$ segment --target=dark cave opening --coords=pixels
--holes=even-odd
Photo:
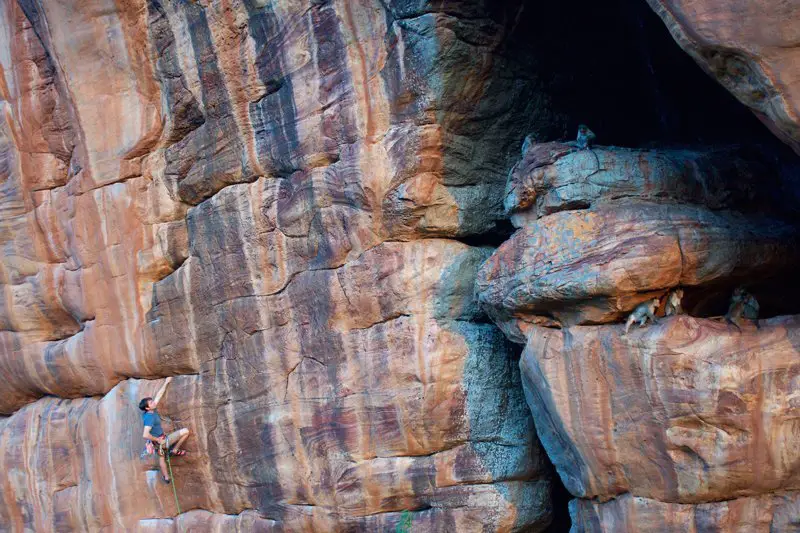
[[[479,234],[466,235],[457,239],[461,242],[470,246],[479,247],[488,247],[497,248],[504,242],[509,239],[515,230],[509,219],[502,219],[495,222],[495,228],[490,232]]]
[[[526,88],[528,103],[512,103],[520,117],[505,133],[497,148],[507,153],[512,164],[519,159],[519,150],[526,135],[531,134],[536,141],[573,140],[579,124],[586,123],[597,135],[596,144],[637,148],[715,148],[735,147],[740,153],[749,154],[774,172],[778,186],[760,188],[759,195],[770,208],[763,214],[800,225],[800,157],[770,132],[751,111],[703,70],[675,42],[662,21],[643,0],[634,2],[619,0],[601,3],[580,0],[576,2],[533,4],[526,0],[506,0],[491,3],[484,0],[481,12],[503,28],[496,54],[507,62],[507,75]],[[507,238],[509,227],[501,225],[478,237],[466,237],[465,242],[497,246]],[[443,11],[473,13],[463,5],[471,2],[442,2],[435,2]],[[490,124],[492,117],[485,117],[476,124]],[[448,128],[457,129],[462,125],[450,123]]]
[[[800,285],[792,279],[792,274],[770,276],[765,278],[752,280],[742,280],[741,286],[750,294],[755,297],[759,304],[759,321],[778,316],[800,314]],[[733,287],[729,285],[713,285],[695,288],[685,288],[683,303],[684,310],[691,316],[706,318],[724,316],[728,310]]]
[[[598,134],[598,144],[625,146],[758,143],[784,153],[789,149],[772,135],[749,110],[700,68],[674,41],[661,20],[644,1],[614,0],[602,3],[589,1],[536,3],[535,7],[529,2],[508,0],[505,9],[520,14],[506,38],[506,51],[519,56],[528,55],[536,74],[547,86],[552,106],[567,117],[562,134],[571,139],[579,123],[586,123]]]

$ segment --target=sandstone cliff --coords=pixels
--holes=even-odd
[[[543,529],[550,521],[549,476],[522,393],[516,361],[501,332],[487,322],[472,296],[475,273],[490,251],[454,240],[493,230],[500,219],[509,148],[520,137],[536,102],[532,77],[496,51],[510,13],[467,3],[459,9],[405,2],[8,1],[1,5],[2,92],[0,325],[0,471],[0,530],[56,531],[226,529],[274,531],[393,530],[403,511],[411,511],[413,528],[435,531]],[[153,464],[140,462],[141,420],[136,404],[170,374],[176,376],[160,409],[169,426],[191,427],[190,457],[175,461],[175,479],[184,515],[177,520],[171,489],[159,482]]]
[[[799,264],[795,207],[785,155],[770,144],[731,147],[752,129],[746,109],[686,71],[680,49],[660,64],[679,65],[659,78],[645,47],[655,17],[622,21],[631,4],[467,0],[0,0],[0,514],[0,531],[397,531],[410,521],[412,532],[539,531],[559,527],[561,482],[574,498],[569,506],[575,531],[792,531],[799,523],[797,464],[798,288],[785,283]],[[792,18],[779,2],[732,3],[726,13],[694,2],[649,1],[681,46],[796,150],[798,137],[791,20],[773,37],[731,30],[737,12],[759,13],[759,24]],[[175,376],[159,409],[168,429],[190,427],[189,455],[172,462],[181,511],[151,461],[143,461],[139,398],[153,395],[167,376]],[[636,304],[676,286],[686,287],[686,315],[623,336],[620,322]],[[752,279],[766,316],[759,329],[717,321],[733,286]],[[599,147],[587,152],[557,141],[588,115],[612,138],[638,148]],[[712,110],[670,122],[684,104]],[[640,30],[636,38],[607,25],[618,22]],[[697,94],[680,102],[673,97],[695,82]],[[670,90],[659,85],[676,73],[682,84]]]

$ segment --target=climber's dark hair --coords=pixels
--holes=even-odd
[[[148,404],[151,399],[152,401],[152,397],[147,397],[140,400],[139,405],[140,410],[145,411],[147,410]]]

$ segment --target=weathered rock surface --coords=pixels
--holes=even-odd
[[[774,212],[782,207],[766,195],[780,187],[776,169],[752,150],[740,148],[720,148],[715,150],[663,149],[631,149],[595,146],[589,150],[580,150],[568,144],[545,143],[532,145],[512,169],[508,180],[504,206],[516,227],[522,227],[526,221],[564,210],[583,209],[629,197],[651,201],[702,205],[714,210],[735,209],[750,212]]]
[[[748,218],[732,212],[715,212],[696,206],[626,201],[587,210],[559,212],[527,224],[502,245],[481,270],[477,282],[479,297],[496,321],[505,323],[517,318],[544,316],[555,318],[566,324],[601,323],[617,319],[643,301],[663,294],[673,286],[693,287],[717,283],[732,283],[738,279],[758,279],[767,273],[779,273],[794,265],[798,259],[794,227],[773,220]]]
[[[795,491],[698,505],[671,504],[627,495],[607,503],[598,504],[585,500],[574,500],[570,503],[573,520],[573,529],[577,531],[610,533],[623,531],[632,533],[657,531],[667,533],[713,531],[723,533],[745,532],[762,533],[783,532],[787,533],[796,532],[800,526],[799,496]]]
[[[800,488],[797,465],[800,460],[800,449],[789,444],[795,439],[797,414],[800,407],[797,388],[800,377],[800,316],[762,320],[760,329],[744,323],[741,331],[725,322],[681,316],[661,319],[658,324],[622,336],[623,325],[532,330],[520,364],[529,399],[542,441],[572,495],[603,500],[625,493],[666,502],[707,502]]]
[[[483,7],[484,2],[460,2],[458,11],[437,2],[208,2],[15,0],[0,3],[0,339],[0,440],[0,531],[176,530],[361,531],[393,530],[405,510],[411,512],[413,527],[428,531],[542,530],[550,522],[549,477],[525,402],[513,349],[477,306],[473,291],[477,269],[491,250],[453,240],[493,232],[503,218],[504,177],[530,116],[541,103],[534,76],[499,46],[519,6]],[[193,430],[188,457],[175,461],[175,480],[185,514],[177,519],[170,487],[159,483],[152,464],[140,463],[141,427],[138,399],[153,393],[166,375],[177,375],[160,407],[169,428],[184,424]]]
[[[800,153],[800,47],[798,41],[800,26],[797,15],[800,5],[796,0],[783,1],[771,0],[738,0],[722,3],[711,0],[648,0],[649,4],[664,21],[678,44],[743,103],[751,108],[760,119],[776,134]]]
[[[700,294],[797,265],[793,228],[753,214],[769,203],[773,178],[769,164],[737,151],[599,149],[582,153],[560,144],[536,145],[505,183],[522,137],[555,139],[568,121],[551,104],[536,69],[559,61],[536,57],[513,36],[532,30],[529,3],[474,0],[79,1],[5,0],[0,12],[0,531],[392,531],[408,515],[414,531],[541,531],[551,519],[550,478],[535,432],[539,430],[573,493],[598,499],[572,503],[577,528],[665,528],[679,518],[716,528],[790,527],[796,522],[794,449],[796,318],[772,317],[760,330],[683,316],[621,339],[619,325],[546,329],[536,326],[617,321],[639,301],[679,284]],[[772,81],[795,72],[791,64],[747,80],[750,61],[726,49],[710,58],[743,98],[796,147],[797,120],[790,91]],[[189,455],[174,463],[182,515],[150,462],[141,462],[140,398],[154,393],[167,375],[176,376],[160,407],[168,428],[190,426]],[[513,340],[530,343],[523,363],[528,400],[545,419],[534,429],[513,349],[484,313],[481,302]],[[521,230],[477,272],[503,234],[508,213]],[[774,56],[791,57],[783,34]],[[638,425],[625,417],[636,408]]]
[[[290,383],[309,392],[297,393],[275,386],[272,394],[251,397],[216,398],[207,373],[176,378],[161,410],[169,426],[187,425],[196,430],[189,457],[173,463],[182,509],[209,509],[209,526],[229,515],[252,509],[280,530],[313,531],[348,529],[371,531],[373,524],[394,528],[403,509],[413,509],[414,523],[430,524],[430,530],[473,529],[478,524],[493,524],[496,529],[514,529],[516,525],[546,522],[549,482],[535,479],[542,466],[529,446],[533,431],[521,399],[507,396],[506,388],[521,396],[519,385],[490,383],[473,398],[463,398],[442,378],[447,397],[434,399],[435,384],[426,395],[407,388],[399,393],[377,389],[373,395],[368,382],[359,390],[325,398],[325,377],[300,367]],[[126,380],[101,399],[41,400],[15,413],[0,427],[0,457],[5,475],[0,488],[3,504],[0,522],[12,530],[74,530],[131,529],[142,520],[176,513],[171,490],[160,482],[151,461],[140,462],[141,428],[137,399],[154,393],[160,383]],[[473,369],[477,376],[486,370],[502,380],[516,372],[510,362],[505,369]],[[514,413],[501,406],[503,420],[486,410],[491,404],[518,405]],[[248,378],[269,387],[265,373],[248,368]],[[435,419],[446,424],[441,430],[428,419],[425,403],[434,404]],[[236,376],[224,378],[246,394],[244,380]],[[470,432],[459,429],[471,414],[478,417]],[[451,361],[464,362],[451,350],[447,351]],[[413,436],[404,433],[405,423],[415,428]],[[170,521],[164,521],[157,530],[171,530]],[[377,372],[385,381],[392,378],[388,372]],[[433,333],[424,337],[444,345]],[[374,359],[376,347],[363,355]],[[409,375],[400,373],[396,379],[409,381]],[[403,342],[389,334],[387,342]]]
[[[4,230],[0,237],[3,253],[0,286],[4,296],[0,317],[0,366],[4,374],[0,412],[9,413],[43,395],[70,397],[104,394],[124,376],[160,374],[146,354],[152,349],[144,324],[153,281],[166,275],[185,257],[186,229],[180,219],[186,207],[171,200],[161,176],[142,168],[142,162],[129,154],[141,139],[149,138],[159,126],[136,122],[133,118],[150,113],[149,97],[159,99],[142,88],[132,91],[137,73],[120,50],[103,49],[123,46],[119,17],[110,14],[103,20],[94,17],[96,6],[82,3],[61,20],[65,28],[54,24],[48,31],[43,7],[31,2],[3,3],[5,92],[2,168],[4,186],[0,202]],[[64,77],[61,69],[73,66],[75,81]],[[85,84],[82,72],[104,81]],[[90,53],[96,55],[95,71],[87,68]],[[108,37],[96,40],[93,31],[105,36],[105,23],[110,25]],[[132,122],[122,135],[118,129],[128,119]],[[70,93],[80,93],[79,101],[70,100]],[[67,6],[48,4],[55,11]]]

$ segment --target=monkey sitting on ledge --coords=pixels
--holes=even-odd
[[[665,316],[667,316],[683,314],[683,310],[681,305],[681,301],[684,295],[684,289],[678,288],[669,292],[667,296],[665,308]]]
[[[596,152],[592,148],[592,144],[596,138],[596,134],[584,124],[579,125],[577,137],[574,145],[580,150],[589,150],[594,157],[596,165],[595,169],[588,175],[585,179],[605,169],[601,167],[600,159]]]
[[[580,150],[586,149],[590,149],[593,142],[596,138],[596,136],[588,126],[581,124],[578,129],[578,132],[576,140],[576,147]]]
[[[729,308],[724,318],[726,322],[735,326],[741,331],[738,322],[741,318],[752,320],[757,328],[761,328],[758,321],[759,305],[755,297],[750,294],[741,287],[737,287],[734,291],[731,298]]]

